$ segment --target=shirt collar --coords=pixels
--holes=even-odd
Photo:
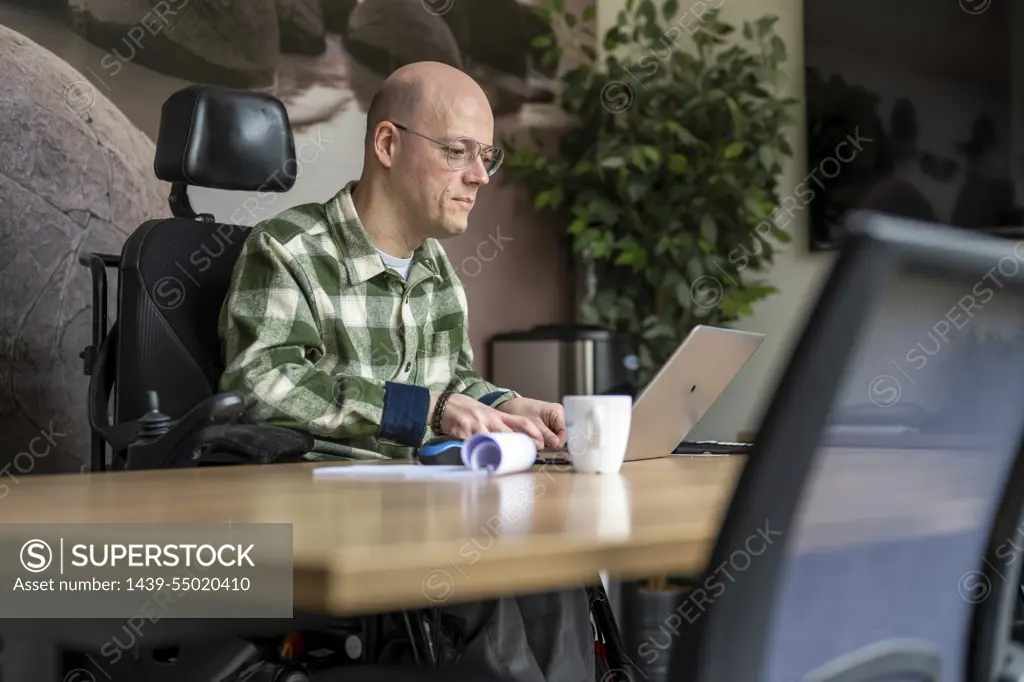
[[[386,267],[377,250],[370,239],[352,201],[352,193],[358,182],[354,180],[348,182],[328,203],[326,212],[330,230],[341,248],[342,262],[347,272],[350,284],[362,283],[386,271]],[[440,247],[434,239],[427,239],[413,253],[413,263],[409,279],[410,285],[428,277],[441,278],[436,260]]]

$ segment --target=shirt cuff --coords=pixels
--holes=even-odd
[[[505,390],[503,391],[496,391],[485,395],[478,399],[479,401],[492,407],[497,407],[511,399],[521,397],[519,394],[511,390]]]
[[[430,391],[425,387],[388,381],[385,385],[385,393],[382,419],[378,437],[405,445],[414,446],[421,444],[427,424],[427,420],[430,401]]]

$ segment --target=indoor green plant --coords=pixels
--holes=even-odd
[[[583,321],[634,334],[639,344],[642,387],[695,324],[726,325],[751,311],[751,303],[777,291],[755,278],[773,260],[773,241],[789,241],[787,233],[767,221],[781,200],[777,179],[783,158],[792,154],[785,137],[796,101],[777,92],[787,49],[773,29],[776,18],[768,16],[742,26],[742,41],[714,9],[698,19],[675,1],[629,0],[603,38],[604,59],[595,50],[593,6],[578,16],[565,10],[563,0],[542,0],[536,9],[553,27],[553,36],[537,37],[535,47],[547,49],[545,62],[562,65],[558,102],[576,122],[554,151],[505,138],[507,172],[528,188],[538,208],[563,212],[576,257],[593,269],[596,293],[583,307]]]

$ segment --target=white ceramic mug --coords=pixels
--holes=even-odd
[[[632,398],[627,395],[614,395],[602,396],[587,395],[583,396],[566,396],[563,400],[567,433],[567,446],[571,463],[576,471],[588,473],[614,473],[620,471],[626,452],[631,424]]]

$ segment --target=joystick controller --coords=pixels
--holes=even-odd
[[[137,420],[138,428],[136,444],[141,444],[155,441],[162,437],[170,430],[171,418],[160,411],[158,394],[154,391],[147,391],[147,399],[148,409],[147,413]]]
[[[214,395],[204,401],[178,420],[173,420],[161,411],[158,394],[154,391],[147,391],[147,412],[136,421],[135,441],[128,447],[126,469],[173,468],[183,466],[194,466],[198,448],[226,426],[239,419],[246,405],[240,395],[231,392]]]

